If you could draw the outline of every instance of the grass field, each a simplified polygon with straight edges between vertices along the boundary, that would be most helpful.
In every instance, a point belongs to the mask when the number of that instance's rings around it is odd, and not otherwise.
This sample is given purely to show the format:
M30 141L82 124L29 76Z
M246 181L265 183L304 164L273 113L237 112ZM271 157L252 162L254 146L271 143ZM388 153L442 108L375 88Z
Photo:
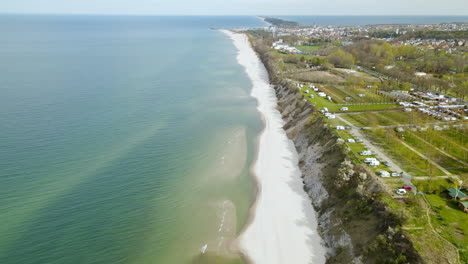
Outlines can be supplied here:
M311 46L297 45L299 46L294 46L298 49L304 52L309 52L317 50L323 48L320 46Z
M455 202L447 199L443 195L435 194L425 195L426 199L420 195L403 197L400 199L394 199L386 194L379 197L397 214L401 216L404 220L402 224L403 229L407 232L416 249L420 252L425 259L431 260L431 263L455 263L457 259L457 253L453 246L459 249L460 253L460 263L467 263L468 259L467 251L468 241L468 221L466 221L468 215L457 208ZM427 198L429 204L425 203Z
M457 202L450 199L443 194L426 195L434 214L431 215L433 224L436 229L441 231L440 234L461 250L460 255L462 263L468 263L468 215L459 209L457 205Z
M345 112L348 112L373 111L394 109L399 106L395 104L373 104L351 105L339 105L327 99L328 98L319 97L317 93L311 90L310 88L305 87L301 90L311 104L320 110L324 107L327 107L329 111L333 113L342 112L344 111L339 110L343 107L348 107L349 110ZM305 90L309 90L309 94L305 93ZM314 95L314 98L310 98L310 94Z
M408 124L423 125L426 123L437 122L437 120L423 114L415 112L389 111L384 112L374 113L351 114L347 115L343 115L344 118L353 123L359 126L366 127L383 126L403 124L405 125Z
M443 176L446 174L432 164L422 158L414 152L401 144L399 139L395 134L393 129L373 129L371 130L363 130L363 133L374 142L385 150L393 159L397 161L401 164L403 169L409 173L415 176Z

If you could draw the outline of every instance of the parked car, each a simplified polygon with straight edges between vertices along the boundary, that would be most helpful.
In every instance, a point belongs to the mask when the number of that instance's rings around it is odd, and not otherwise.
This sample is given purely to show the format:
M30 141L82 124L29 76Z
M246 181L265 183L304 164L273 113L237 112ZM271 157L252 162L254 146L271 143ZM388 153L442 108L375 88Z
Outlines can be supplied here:
M406 185L401 188L406 190L409 191L413 190L412 189L412 188L413 187L409 186Z
M408 192L404 189L402 188L398 189L397 189L396 193L399 195L404 195Z
M396 172L392 172L391 175L393 177L401 177L401 173Z
M389 166L389 162L385 161L383 162L382 163L382 164L388 167Z

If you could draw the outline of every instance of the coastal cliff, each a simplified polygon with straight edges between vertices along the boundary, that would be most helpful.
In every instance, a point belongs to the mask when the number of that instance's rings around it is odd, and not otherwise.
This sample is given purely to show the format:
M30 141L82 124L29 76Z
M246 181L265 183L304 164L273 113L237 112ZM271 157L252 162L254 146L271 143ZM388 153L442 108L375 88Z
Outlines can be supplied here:
M374 173L363 166L352 162L342 139L338 138L317 113L313 106L309 105L294 84L277 75L276 65L270 60L266 46L261 40L251 39L251 44L268 71L271 83L274 88L278 101L278 108L285 123L284 128L289 138L293 141L299 155L299 166L302 172L304 188L310 198L312 204L318 213L319 231L328 248L327 263L423 263L416 250L399 227L401 223L401 217L393 213L380 198L380 194L387 192Z

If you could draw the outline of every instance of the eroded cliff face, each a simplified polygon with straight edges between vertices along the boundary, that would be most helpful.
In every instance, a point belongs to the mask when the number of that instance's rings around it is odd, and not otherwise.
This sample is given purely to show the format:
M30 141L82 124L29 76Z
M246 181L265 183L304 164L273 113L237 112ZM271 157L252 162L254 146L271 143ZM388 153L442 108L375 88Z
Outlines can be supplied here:
M411 244L397 228L400 218L392 214L389 210L377 197L385 191L381 186L380 180L368 169L360 165L353 165L346 154L348 150L343 144L343 140L338 138L327 125L321 117L312 113L317 110L308 103L295 86L285 82L274 86L278 100L278 108L282 115L285 122L285 129L289 138L293 140L300 158L299 165L303 176L304 189L308 194L314 207L318 213L320 232L329 250L327 263L420 263L421 259L413 248Z

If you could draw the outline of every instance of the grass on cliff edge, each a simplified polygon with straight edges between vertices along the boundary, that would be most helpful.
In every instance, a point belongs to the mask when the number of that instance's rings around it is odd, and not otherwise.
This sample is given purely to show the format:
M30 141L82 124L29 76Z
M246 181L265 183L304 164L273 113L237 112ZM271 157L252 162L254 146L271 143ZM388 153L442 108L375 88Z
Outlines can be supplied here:
M382 195L381 198L391 209L395 213L400 216L404 220L401 228L403 229L413 244L424 260L428 263L457 263L457 252L452 245L455 245L460 249L466 246L466 241L461 244L456 245L460 241L451 240L450 231L444 223L440 221L439 213L434 211L433 208L428 206L421 195L414 196L410 195L399 199L395 199L388 195ZM467 215L461 211L459 211L462 215L458 215L457 218L452 220L450 225L457 226L464 220L458 217L467 217ZM436 200L440 202L444 202L442 198L437 195L428 195L427 198ZM460 257L463 264L467 260L467 256L462 253ZM429 211L429 218L426 216ZM450 213L456 213L456 210Z

